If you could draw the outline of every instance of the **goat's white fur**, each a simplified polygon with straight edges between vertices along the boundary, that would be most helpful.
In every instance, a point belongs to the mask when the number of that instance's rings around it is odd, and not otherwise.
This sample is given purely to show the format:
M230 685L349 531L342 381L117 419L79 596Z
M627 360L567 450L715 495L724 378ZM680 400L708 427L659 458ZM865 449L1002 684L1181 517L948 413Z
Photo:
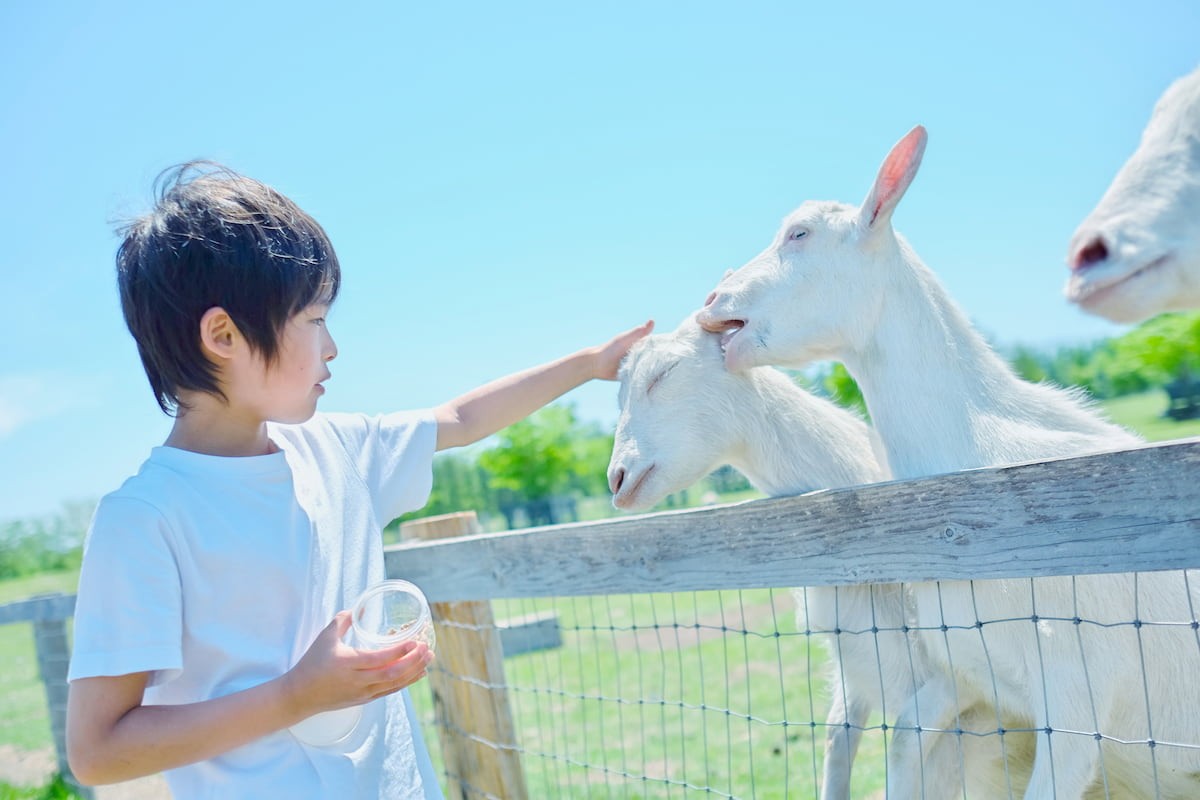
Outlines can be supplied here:
M1163 311L1183 310L1200 307L1200 68L1171 84L1157 104L1137 149L1117 174L1096 208L1084 219L1070 241L1067 261L1072 273L1064 289L1067 298L1085 310L1117 322L1136 322Z
M708 330L725 330L726 363L732 370L767 364L798 366L820 358L839 358L859 381L895 478L1125 448L1139 442L1132 434L1102 419L1073 393L1021 381L977 334L934 276L890 225L891 214L914 176L924 150L926 132L918 126L894 147L862 207L809 201L788 216L769 248L721 282L697 318ZM889 798L919 797L919 737L903 729L953 728L963 707L989 702L1003 718L1016 718L1055 734L1040 734L1026 798L1070 798L1128 790L1133 796L1200 797L1200 750L1117 744L1063 731L1099 732L1107 737L1200 745L1200 663L1197 638L1190 626L1134 628L1133 620L1186 623L1200 600L1182 572L913 585L925 650L941 668L899 716L889 760ZM1101 623L1072 624L1076 617Z
M608 474L616 507L642 511L726 463L740 470L759 489L771 495L791 495L817 488L831 488L875 482L887 476L874 455L868 426L854 414L803 390L780 371L765 366L737 374L726 371L717 335L704 333L691 317L670 334L650 336L635 346L621 365L620 411ZM885 719L903 707L931 673L920 642L902 633L902 626L913 623L911 603L900 583L796 589L798 627L822 632L845 631L832 637L831 707L827 719L822 797L826 800L849 800L851 765L869 715L882 710ZM929 784L946 787L948 797L960 796L963 763L978 797L994 796L1004 785L999 741L969 736L961 753L949 738L931 756L925 771ZM975 713L981 726L995 715L984 710ZM1026 742L1027 761L1033 744Z

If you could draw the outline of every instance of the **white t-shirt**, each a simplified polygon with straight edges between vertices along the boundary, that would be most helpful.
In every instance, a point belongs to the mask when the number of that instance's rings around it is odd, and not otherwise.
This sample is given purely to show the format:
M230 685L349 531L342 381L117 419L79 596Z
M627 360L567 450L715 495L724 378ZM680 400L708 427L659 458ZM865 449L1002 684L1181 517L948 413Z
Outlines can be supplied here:
M137 475L100 501L87 537L77 602L69 679L151 671L145 704L182 704L227 695L274 679L292 667L338 611L348 609L365 586L385 578L380 532L387 522L426 503L431 486L437 424L429 411L376 416L319 413L303 425L269 425L269 433L280 452L259 457L216 457L168 447L156 447ZM285 729L207 761L166 772L175 798L288 798L292 800L339 798L425 798L401 693L368 703L356 729L338 745L312 748Z

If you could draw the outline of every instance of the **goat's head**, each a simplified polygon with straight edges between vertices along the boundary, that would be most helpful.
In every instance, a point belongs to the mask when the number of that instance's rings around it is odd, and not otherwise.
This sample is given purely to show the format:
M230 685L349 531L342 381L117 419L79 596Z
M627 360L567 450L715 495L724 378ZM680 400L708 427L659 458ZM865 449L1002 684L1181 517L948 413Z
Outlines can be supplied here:
M840 357L846 346L860 343L870 330L867 320L885 301L887 288L886 261L900 254L900 241L890 226L892 213L917 172L928 136L919 125L896 144L882 166L861 208L834 202L806 202L785 218L771 245L744 266L725 275L696 317L705 330L721 333L727 367L735 371L766 364L801 366L812 361Z
M621 406L608 473L614 506L628 510L646 510L671 493L685 489L728 460L737 420L737 398L746 391L747 378L728 373L724 366L718 336L704 332L691 317L671 333L646 337L632 348L621 366L619 400Z
M1118 172L1099 204L1079 226L1069 245L1068 263L1071 273L1065 288L1066 297L1084 310L1118 322L1136 322L1163 311L1200 307L1200 69L1174 83L1158 102L1136 151Z

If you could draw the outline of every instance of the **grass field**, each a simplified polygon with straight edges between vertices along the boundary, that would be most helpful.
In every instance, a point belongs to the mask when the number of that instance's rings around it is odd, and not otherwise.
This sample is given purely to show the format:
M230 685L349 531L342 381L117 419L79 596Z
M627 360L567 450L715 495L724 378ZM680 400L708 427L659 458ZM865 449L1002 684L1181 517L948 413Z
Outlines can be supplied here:
M755 785L757 798L812 796L819 765L826 702L823 675L827 662L823 647L796 632L787 592L753 592L497 602L497 619L554 607L564 632L563 648L506 660L510 697L526 753L524 761L532 797L612 796L629 798L689 796L688 785L711 788L714 793L746 795L746 786ZM52 746L30 624L0 625L0 743L29 750ZM1166 396L1157 392L1121 398L1102 404L1112 419L1153 441L1200 436L1200 419L1181 423L1161 418ZM74 592L77 574L65 571L0 582L0 604L48 591ZM882 736L868 730L860 752L854 797L868 796L882 786ZM579 505L585 519L613 516L608 498L590 498ZM428 692L419 687L413 694L426 718L433 718ZM30 796L11 789L0 784L0 798ZM749 492L720 498L723 503L758 496Z
M497 619L551 609L558 613L564 641L560 648L505 659L508 694L523 751L522 762L531 798L580 797L662 798L700 793L764 798L816 796L829 700L825 689L828 658L823 645L796 628L794 603L788 591L750 591L495 602ZM864 735L854 779L854 797L866 797L884 788L882 733L874 729ZM425 687L417 687L412 693L424 720L433 720L432 702Z
M1177 421L1164 417L1163 413L1167 405L1166 394L1160 390L1117 398L1103 403L1102 407L1113 421L1138 433L1149 441L1162 441L1200 436L1200 419Z

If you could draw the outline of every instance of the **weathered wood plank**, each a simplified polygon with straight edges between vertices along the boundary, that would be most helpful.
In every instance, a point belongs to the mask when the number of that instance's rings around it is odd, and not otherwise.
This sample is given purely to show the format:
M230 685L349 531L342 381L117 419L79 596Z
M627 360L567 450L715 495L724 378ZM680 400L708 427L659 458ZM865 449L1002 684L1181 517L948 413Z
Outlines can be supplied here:
M499 633L504 657L508 658L527 653L556 648L562 646L562 637L558 613L552 611L544 611L519 618L497 621L496 626Z
M660 592L877 582L999 578L1187 568L1200 568L1200 440L1186 440L1113 453L964 472L708 508L390 547L386 553L388 574L417 583L433 601L493 598Z
M6 604L0 606L0 625L21 622L64 620L70 618L74 611L76 596L57 593L39 595Z

